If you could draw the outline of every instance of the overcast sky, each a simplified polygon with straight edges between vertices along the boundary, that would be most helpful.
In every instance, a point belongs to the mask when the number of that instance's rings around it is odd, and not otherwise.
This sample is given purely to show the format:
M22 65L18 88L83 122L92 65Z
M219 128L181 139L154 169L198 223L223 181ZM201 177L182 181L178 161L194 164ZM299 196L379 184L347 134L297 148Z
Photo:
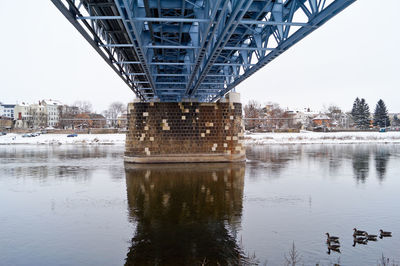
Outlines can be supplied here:
M346 110L350 110L355 97L365 98L373 110L378 99L383 98L390 112L400 112L400 41L398 11L400 7L400 0L359 0L259 71L240 85L236 90L241 93L243 104L252 98L262 102L277 102L283 107L295 108L310 107L315 110L320 110L331 104L335 104ZM5 103L32 102L42 99L55 99L71 105L76 100L91 101L95 110L102 111L113 101L121 101L126 103L134 98L134 94L54 6L49 0L42 1L3 1L0 10L0 22L2 26L0 48L2 52L0 63L0 101Z

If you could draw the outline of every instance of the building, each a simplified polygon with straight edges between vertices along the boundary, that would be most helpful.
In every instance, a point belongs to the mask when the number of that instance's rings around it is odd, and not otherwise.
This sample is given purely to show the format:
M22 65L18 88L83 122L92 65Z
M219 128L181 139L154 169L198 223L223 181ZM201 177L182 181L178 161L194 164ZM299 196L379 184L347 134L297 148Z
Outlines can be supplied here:
M118 116L117 121L118 128L127 128L128 124L128 122L127 124L128 118L127 111L124 112Z
M59 105L58 107L59 121L58 127L65 129L73 129L74 127L74 117L79 114L79 108L76 106L63 105Z
M106 124L106 119L103 115L94 113L93 113L89 114L89 115L92 122L91 127L94 128L105 128Z
M104 128L106 124L106 119L103 115L94 113L80 113L82 114L78 114L74 117L73 122L74 128L82 129L91 128Z
M48 125L48 116L46 107L41 104L41 102L37 103L39 104L32 104L29 106L27 120L27 127L30 128L46 128Z
M319 114L319 115L315 117L312 121L315 128L316 127L330 128L332 127L332 123L331 118L324 114Z
M14 112L15 128L28 128L28 122L30 118L29 116L30 116L29 108L30 108L29 104L23 102L20 104L16 104L14 108Z
M62 106L61 102L53 100L49 99L51 100L43 100L38 103L46 108L45 109L45 110L47 114L47 126L50 127L54 127L58 126L59 120L59 111L58 106Z
M352 118L350 113L341 113L339 118L338 119L338 126L342 128L349 128L352 123Z
M309 109L311 108L303 108L303 109L295 111L296 115L294 117L294 123L297 124L301 124L303 128L308 128L312 126L312 120L319 114Z
M87 113L81 113L74 116L73 121L73 127L74 129L78 129L91 128L92 126L93 121L90 118L89 114Z
M13 119L9 117L5 116L0 116L0 128L1 132L3 130L8 130L12 128L13 126Z
M9 118L14 119L14 110L15 104L0 104L2 108L0 110L0 116L4 116Z

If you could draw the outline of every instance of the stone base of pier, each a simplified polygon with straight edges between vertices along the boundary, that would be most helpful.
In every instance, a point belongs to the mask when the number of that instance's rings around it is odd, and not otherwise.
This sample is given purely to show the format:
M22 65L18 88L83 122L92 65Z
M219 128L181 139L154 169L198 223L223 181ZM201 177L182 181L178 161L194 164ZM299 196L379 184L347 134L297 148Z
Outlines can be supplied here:
M242 107L237 93L232 93L221 101L216 103L181 102L177 103L159 102L136 102L128 104L128 131L126 139L125 162L130 163L170 163L193 162L233 162L245 160L245 149L243 144L244 132L242 120Z

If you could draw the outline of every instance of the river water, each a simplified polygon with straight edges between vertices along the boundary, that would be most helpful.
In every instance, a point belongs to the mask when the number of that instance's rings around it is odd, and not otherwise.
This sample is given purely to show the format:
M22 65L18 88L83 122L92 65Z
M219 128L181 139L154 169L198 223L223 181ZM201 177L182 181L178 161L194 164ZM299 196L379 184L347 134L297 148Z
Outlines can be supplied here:
M232 164L123 165L123 146L0 146L0 265L217 265L248 265L283 265L294 244L300 265L330 265L338 262L342 265L377 265L382 255L400 263L400 144L365 145L276 145L252 147L247 148L247 163ZM377 235L380 228L393 232L393 237L354 245L351 231L355 227ZM341 253L327 251L325 232L341 237Z

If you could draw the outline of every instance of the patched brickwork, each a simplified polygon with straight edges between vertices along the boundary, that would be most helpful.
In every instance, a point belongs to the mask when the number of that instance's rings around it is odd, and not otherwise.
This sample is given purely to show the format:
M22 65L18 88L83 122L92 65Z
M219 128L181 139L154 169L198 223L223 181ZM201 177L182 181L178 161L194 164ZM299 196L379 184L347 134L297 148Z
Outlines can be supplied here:
M196 154L211 155L235 156L237 158L239 154L244 158L245 151L243 144L242 107L240 103L196 103L192 102L172 103L157 102L153 103L148 103L139 102L135 103L130 103L128 107L128 130L126 141L126 151L125 155L128 157L144 157L148 156Z

